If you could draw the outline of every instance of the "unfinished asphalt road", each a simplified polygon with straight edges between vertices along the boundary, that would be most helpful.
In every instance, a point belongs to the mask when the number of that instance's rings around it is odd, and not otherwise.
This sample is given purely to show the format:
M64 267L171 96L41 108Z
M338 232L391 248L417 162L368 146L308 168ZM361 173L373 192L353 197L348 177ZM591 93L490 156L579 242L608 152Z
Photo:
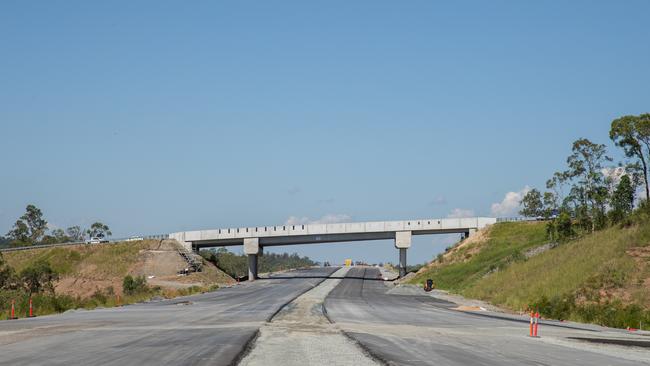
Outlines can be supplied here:
M350 268L344 267L335 272L330 279L325 280L318 286L302 295L281 310L271 321L261 328L260 336L256 339L251 352L241 361L240 366L300 366L321 365L325 363L329 366L377 366L378 364L363 351L358 345L343 334L332 324L328 321L323 312L323 302L329 292L335 288Z
M647 349L594 345L570 339L569 337L605 337L630 338L626 333L593 326L560 326L540 325L540 339L527 338L528 324L521 322L451 310L457 305L422 294L398 295L383 282L377 280L379 270L371 268L355 268L347 273L347 277L326 297L325 308L330 319L335 322L337 327L356 340L373 355L388 364L401 365L609 365L637 365L650 360Z
M0 322L0 365L9 365L228 365L235 362L249 340L254 337L260 327L287 303L324 280L335 268L327 268L284 273L276 279L262 280L206 294L166 301L134 305L118 308L70 312L60 315Z

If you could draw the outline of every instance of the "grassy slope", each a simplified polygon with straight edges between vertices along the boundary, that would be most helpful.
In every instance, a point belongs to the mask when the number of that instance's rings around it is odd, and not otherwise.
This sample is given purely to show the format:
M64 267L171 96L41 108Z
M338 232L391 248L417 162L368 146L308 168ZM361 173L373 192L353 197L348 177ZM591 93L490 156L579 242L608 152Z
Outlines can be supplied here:
M157 250L160 245L159 241L147 240L142 241L107 244L84 245L48 248L37 248L30 250L2 253L5 261L19 273L24 268L40 260L46 260L61 277L80 279L92 278L102 280L95 285L104 295L80 298L57 293L56 297L43 294L34 295L34 308L37 315L51 314L75 308L94 308L98 306L111 307L120 304L132 303L145 300L155 295L174 297L214 288L214 284L233 282L230 277L209 263L204 263L204 271L177 279L177 281L202 282L206 287L193 286L188 288L155 290L129 295L122 294L120 299L108 293L106 284L116 283L115 292L120 294L122 278L143 262L142 252L148 250ZM16 301L16 311L21 318L28 310L28 295L20 291L0 291L0 320L7 319L9 312L8 307L12 300Z
M79 277L87 276L98 279L115 279L121 282L122 278L131 272L133 268L142 258L139 254L144 250L158 249L159 241L153 240L126 242L111 244L89 245L82 245L66 247L44 248L4 253L4 258L18 273L24 268L40 260L47 260L54 270L62 276ZM199 280L205 283L223 283L233 281L227 275L209 263L204 263L204 271L190 276L193 281Z
M93 272L110 277L126 276L128 270L137 260L137 256L140 250L149 248L152 243L148 240L139 242L128 242L105 245L83 245L67 247L44 248L4 253L4 256L9 265L19 272L24 268L40 260L48 261L53 269L61 275L73 275L81 263L96 266Z
M449 261L432 267L417 276L411 283L421 283L432 277L438 287L460 293L468 297L483 299L516 310L524 308L543 297L549 298L576 295L577 302L600 301L620 301L624 304L635 304L650 310L650 225L646 224L627 228L613 227L564 244L526 260L519 255L528 249L547 243L543 223L500 223L491 228L487 241L482 244L480 252L464 262ZM500 269L491 273L494 268Z
M520 258L526 250L546 243L545 227L543 223L532 222L534 223L500 223L490 228L489 237L486 243L480 243L480 251L466 260L466 253L475 249L473 245L454 252L452 256L446 256L442 265L432 267L417 275L411 282L421 284L428 278L433 278L437 287L458 292L462 292L473 286L482 279L485 274L498 268L504 268L510 263Z
M480 280L464 292L467 296L485 299L515 309L524 307L543 296L550 298L586 289L602 290L606 296L620 296L624 302L636 303L648 308L648 292L641 282L647 277L648 265L638 262L625 252L632 248L648 246L650 242L650 226L644 225L624 229L616 227L605 230L565 244L534 257L524 262L515 263L504 270Z

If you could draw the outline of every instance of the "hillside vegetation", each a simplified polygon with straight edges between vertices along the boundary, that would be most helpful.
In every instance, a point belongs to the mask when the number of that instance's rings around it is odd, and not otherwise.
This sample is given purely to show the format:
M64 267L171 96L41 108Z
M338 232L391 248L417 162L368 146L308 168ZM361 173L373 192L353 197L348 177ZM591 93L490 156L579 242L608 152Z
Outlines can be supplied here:
M548 244L545 222L499 223L487 229L482 238L471 243L461 243L427 267L422 269L411 282L421 284L428 278L433 279L437 286L470 297L480 299L518 311L536 307L546 317L598 323L609 326L650 328L650 225L647 220L630 226L618 225L559 244Z
M205 265L201 273L193 273L188 276L178 277L176 273L187 265L177 252L177 244L172 241L144 240L140 241L95 245L83 245L64 247L44 248L4 253L5 261L18 272L29 266L42 261L48 262L61 279L54 285L57 292L83 297L84 293L99 288L113 286L114 292L121 295L123 278L127 275L153 277L150 281L155 285L157 280L163 280L161 287L184 287L174 285L173 282L209 286L215 284L233 282L230 277L212 265ZM68 282L72 286L65 286Z
M204 261L202 272L190 274L186 276L178 276L178 272L188 266L177 252L178 244L174 241L144 240L107 244L82 245L47 248L37 248L27 250L3 253L0 257L0 272L5 274L0 280L0 319L7 317L11 301L16 300L17 312L23 316L27 310L29 295L33 298L36 311L39 315L64 311L75 308L93 308L99 306L112 306L145 300L154 296L172 297L212 289L224 284L234 283L234 280L209 262Z
M471 238L453 248L429 266L419 271L413 281L422 283L428 278L434 278L438 287L458 292L465 290L473 286L488 274L506 268L509 264L525 259L524 254L526 250L546 243L546 233L544 224L535 222L529 223L501 223L488 228L478 234L478 240Z
M247 275L248 271L248 256L244 254L237 254L230 252L223 247L218 249L204 250L200 252L201 256L206 260L214 264L233 278L239 278ZM280 254L276 253L265 253L258 258L258 269L259 273L274 272L312 266L318 264L307 257L301 257L296 253L291 254L285 253Z

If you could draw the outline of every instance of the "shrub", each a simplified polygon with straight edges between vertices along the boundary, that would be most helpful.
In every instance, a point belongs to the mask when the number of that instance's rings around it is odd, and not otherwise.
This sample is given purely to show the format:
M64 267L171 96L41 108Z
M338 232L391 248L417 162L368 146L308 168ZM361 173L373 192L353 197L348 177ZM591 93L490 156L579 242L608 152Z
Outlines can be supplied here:
M123 289L124 293L128 295L132 295L144 293L149 290L144 276L136 276L135 278L130 275L126 275L123 280Z
M21 271L19 276L21 279L26 289L31 293L38 293L44 290L53 293L54 291L53 282L58 279L58 274L51 268L50 263L44 260L40 260L25 268Z

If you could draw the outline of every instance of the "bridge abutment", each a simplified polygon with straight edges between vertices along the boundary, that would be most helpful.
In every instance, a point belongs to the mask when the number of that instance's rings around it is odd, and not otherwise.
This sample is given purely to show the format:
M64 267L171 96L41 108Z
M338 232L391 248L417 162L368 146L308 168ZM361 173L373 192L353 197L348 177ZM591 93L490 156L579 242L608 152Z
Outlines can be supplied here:
M477 230L478 229L468 229L468 230L464 232L461 239L463 240L468 238L476 234Z
M395 233L395 246L399 251L399 274L400 278L406 276L407 258L407 249L411 247L411 243L412 231L399 231Z

